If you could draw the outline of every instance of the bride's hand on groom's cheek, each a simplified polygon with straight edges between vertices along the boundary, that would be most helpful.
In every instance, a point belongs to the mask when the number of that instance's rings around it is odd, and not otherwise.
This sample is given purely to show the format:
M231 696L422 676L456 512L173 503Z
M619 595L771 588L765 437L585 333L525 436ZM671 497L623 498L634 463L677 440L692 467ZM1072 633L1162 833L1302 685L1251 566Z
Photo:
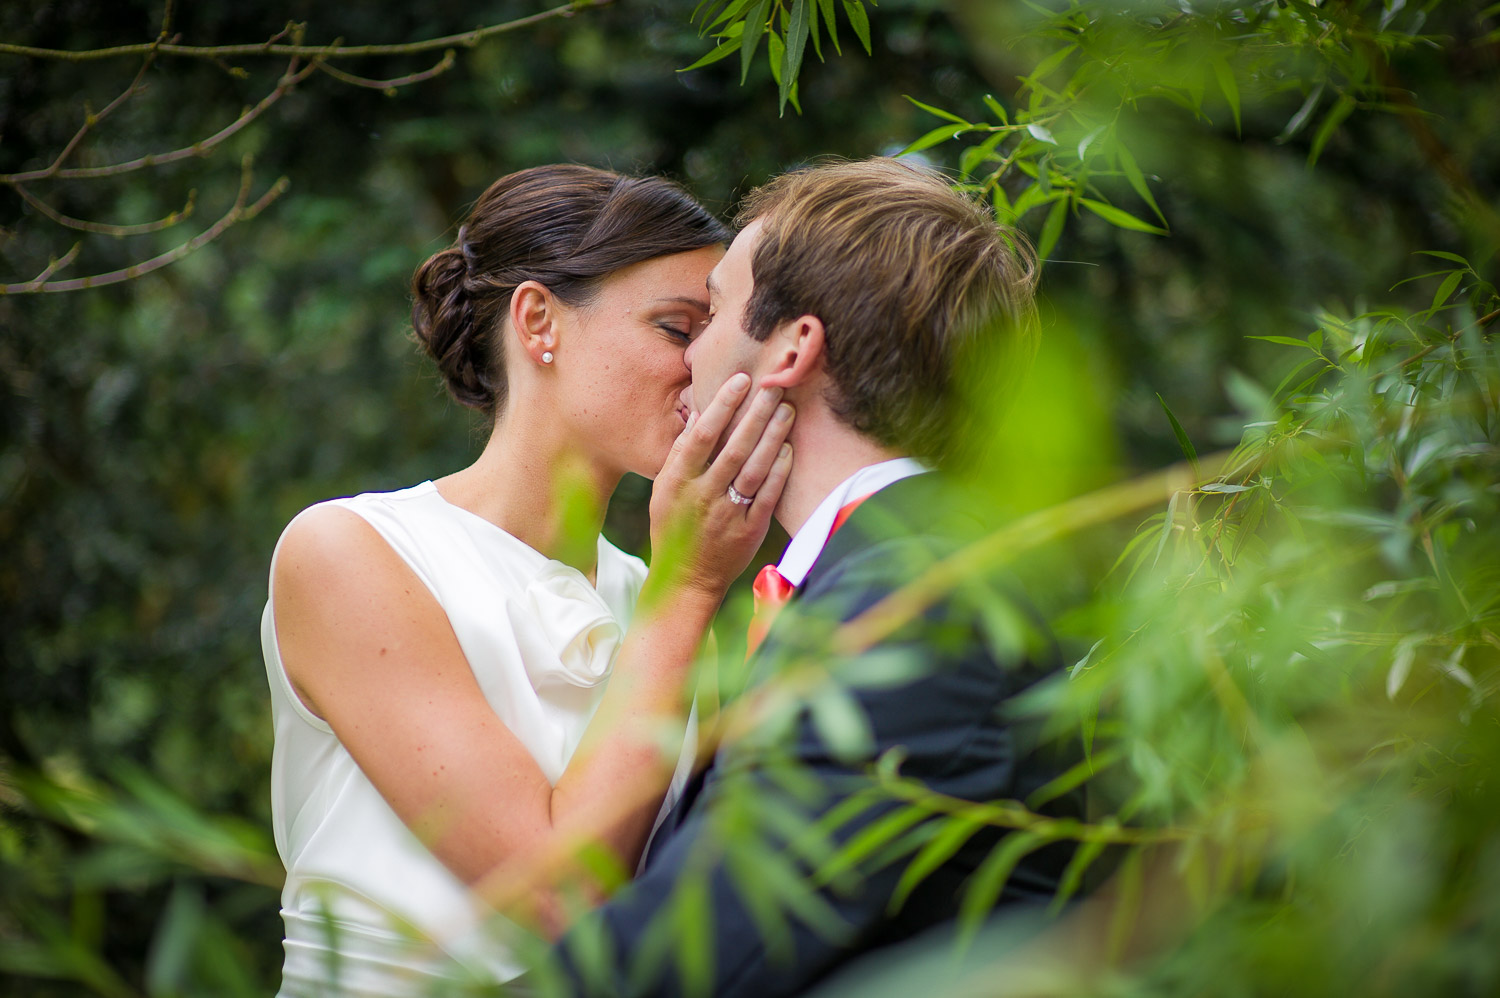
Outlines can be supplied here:
M650 510L654 569L667 568L673 582L721 595L746 567L764 538L792 465L791 445L786 442L794 420L792 406L781 402L780 388L761 388L747 401L751 378L739 373L726 381L704 411L690 418L654 482ZM731 427L734 414L742 409L742 419Z

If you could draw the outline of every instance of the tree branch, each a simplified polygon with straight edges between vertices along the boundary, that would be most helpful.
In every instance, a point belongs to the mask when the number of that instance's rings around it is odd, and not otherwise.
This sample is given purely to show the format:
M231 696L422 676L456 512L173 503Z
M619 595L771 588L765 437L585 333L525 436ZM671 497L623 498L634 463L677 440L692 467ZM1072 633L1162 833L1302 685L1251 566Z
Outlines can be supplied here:
M289 188L289 179L283 176L253 203L246 205L253 176L250 157L246 157L242 166L242 179L239 192L230 210L211 227L188 241L160 255L122 269L81 278L50 282L46 280L77 253L77 246L63 259L52 264L33 281L0 287L0 294L25 294L73 291L105 286L136 278L176 262L215 239L236 223L252 219Z
M75 62L80 62L151 53L196 58L212 59L229 57L286 56L332 59L411 54L456 47L472 47L489 38L551 19L571 16L577 11L610 4L614 0L575 0L569 3L519 19L477 28L467 32L414 42L398 44L323 47L297 44L258 43L216 46L195 46L155 42L88 50L58 50L0 43L0 54Z
M155 221L129 225L119 225L87 221L64 215L31 193L21 184L13 182L12 187L31 206L46 217L60 225L75 230L119 237L146 234L172 227L192 216L195 204L196 191L191 191L183 208Z
M206 156L217 146L247 126L315 70L318 64L314 61L299 71L293 71L295 64L290 65L272 92L220 131L190 146L164 153L151 154L132 160L106 166L68 169L60 169L62 156L47 169L0 176L0 184L14 185L35 180L52 179L91 179L118 175L144 168L163 165L183 159Z
M19 176L19 179L39 179L56 174L95 125L101 122L128 99L143 90L143 80L154 59L155 55L154 51L148 53L140 69L128 87L97 114L90 113L85 105L85 121L49 167L42 171L32 171L38 175L34 177Z
M1180 463L1058 504L1023 517L933 564L916 578L841 626L832 639L834 654L853 655L868 649L920 614L966 579L977 578L1016 554L1070 533L1107 522L1155 503L1176 492L1195 488L1200 482L1217 480L1219 472L1200 476L1190 464ZM1221 453L1201 459L1202 469L1222 469L1232 455Z
M453 49L448 49L439 63L427 70L387 80L374 80L343 72L321 61L314 64L321 71L344 83L365 88L382 90L391 93L397 88L429 80L451 69L456 64L456 56Z
M75 243L63 257L52 260L31 283L43 284L55 273L69 266L79 253L81 243Z

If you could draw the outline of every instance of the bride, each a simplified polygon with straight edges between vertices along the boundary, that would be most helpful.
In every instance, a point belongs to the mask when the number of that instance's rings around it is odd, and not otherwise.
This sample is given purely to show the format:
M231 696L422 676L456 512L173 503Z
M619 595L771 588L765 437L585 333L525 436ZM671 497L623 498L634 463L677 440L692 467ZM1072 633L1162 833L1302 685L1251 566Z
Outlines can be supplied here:
M477 898L495 884L520 884L530 917L557 919L568 850L587 840L600 843L633 869L669 790L685 780L693 753L684 746L688 671L726 590L760 545L789 469L791 411L775 391L748 392L749 377L734 378L701 413L688 413L679 396L690 380L681 355L709 312L704 284L730 233L673 183L574 166L547 166L504 176L480 197L451 247L426 260L413 279L415 332L456 399L493 419L489 442L471 467L408 489L324 502L295 517L276 546L262 634L275 726L272 785L276 843L288 875L281 902L286 934L282 995L411 994L510 980L525 969L502 937L507 923ZM651 506L652 571L598 534L608 498L626 471L654 478ZM747 414L724 442L718 439L741 408Z

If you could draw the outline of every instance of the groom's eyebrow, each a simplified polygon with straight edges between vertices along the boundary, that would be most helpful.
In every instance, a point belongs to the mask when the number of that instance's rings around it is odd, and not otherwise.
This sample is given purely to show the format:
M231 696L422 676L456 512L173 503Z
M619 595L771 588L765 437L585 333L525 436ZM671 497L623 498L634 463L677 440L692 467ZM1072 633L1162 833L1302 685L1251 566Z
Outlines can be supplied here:
M720 288L712 272L706 277L706 285L710 298L714 297L720 294Z

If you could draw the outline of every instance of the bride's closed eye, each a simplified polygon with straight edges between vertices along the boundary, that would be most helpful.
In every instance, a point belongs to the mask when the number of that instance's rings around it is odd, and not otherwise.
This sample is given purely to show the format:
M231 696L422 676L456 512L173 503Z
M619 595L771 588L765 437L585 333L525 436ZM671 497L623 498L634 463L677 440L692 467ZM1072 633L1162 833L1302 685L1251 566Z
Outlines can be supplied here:
M685 345L691 342L694 333L699 327L695 324L676 322L657 322L656 326L670 337Z
M685 346L707 326L707 313L701 312L691 313L678 313L658 318L653 321L654 325L671 338Z

